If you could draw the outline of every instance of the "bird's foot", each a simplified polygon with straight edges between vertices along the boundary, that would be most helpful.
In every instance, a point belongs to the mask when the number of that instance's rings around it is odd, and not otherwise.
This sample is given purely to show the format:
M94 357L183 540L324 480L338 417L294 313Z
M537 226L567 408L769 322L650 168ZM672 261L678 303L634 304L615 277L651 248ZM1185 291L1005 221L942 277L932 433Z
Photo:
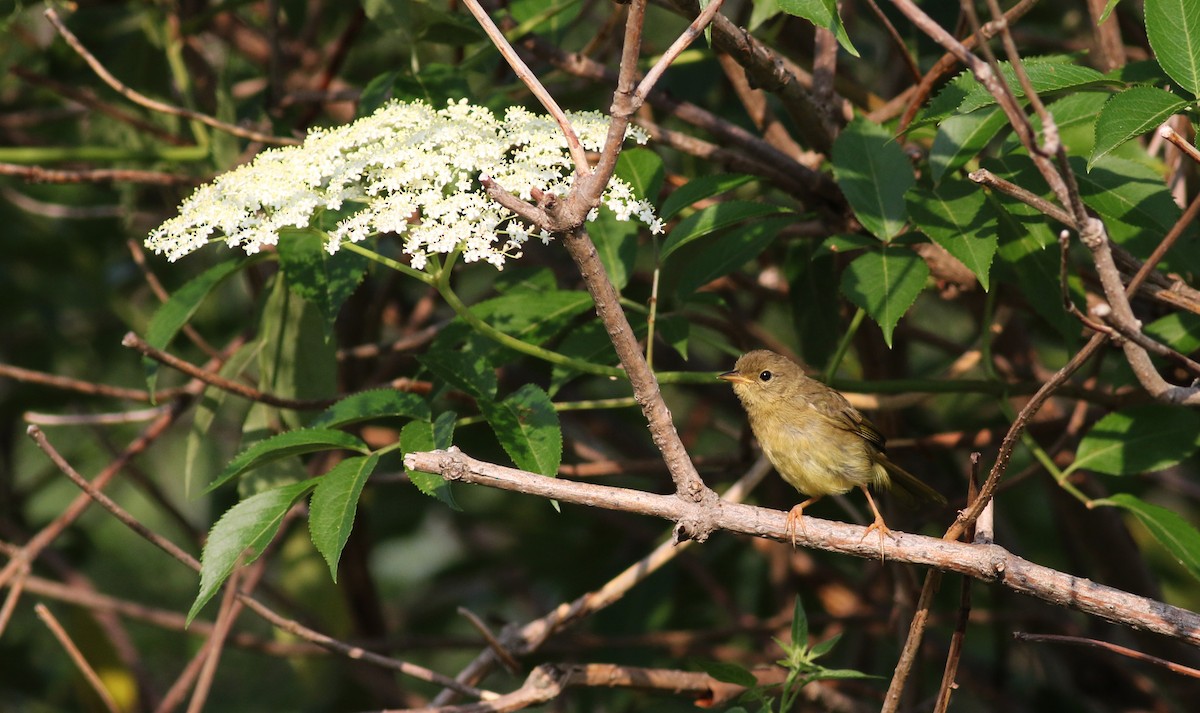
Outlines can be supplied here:
M875 519L866 529L860 540L865 539L873 531L878 531L879 535L879 549L881 562L884 562L884 536L891 538L894 542L899 540L887 526L882 516L876 511Z
M814 496L795 506L788 512L785 527L785 533L795 549L797 544L796 537L796 532L797 526L803 527L802 521L804 508L818 501L821 496Z

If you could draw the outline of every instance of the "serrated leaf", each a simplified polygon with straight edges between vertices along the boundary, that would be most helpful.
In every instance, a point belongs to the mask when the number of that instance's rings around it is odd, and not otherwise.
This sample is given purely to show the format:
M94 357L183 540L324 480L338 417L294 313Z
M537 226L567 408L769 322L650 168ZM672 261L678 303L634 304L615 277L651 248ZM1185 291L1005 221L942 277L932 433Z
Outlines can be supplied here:
M268 438L253 445L236 456L207 488L204 492L210 492L236 476L268 463L292 456L324 450L343 449L367 453L371 450L362 440L355 436L342 431L326 429L294 429Z
M699 201L725 193L757 179L757 177L747 174L715 174L694 178L670 194L663 203L660 212L660 216L664 221L673 217L681 211Z
M985 108L972 113L949 117L939 125L929 155L929 160L932 176L935 183L940 182L945 175L955 171L977 156L1007 123L1007 118L1002 110L995 108L989 109Z
M860 57L859 52L850 41L838 12L836 0L778 0L779 7L788 14L809 20L813 25L833 32L839 43L848 53L855 57Z
M1159 543L1163 545L1193 577L1200 579L1200 534L1194 526L1172 510L1147 503L1132 495L1121 493L1102 500L1094 501L1098 505L1110 505L1122 508L1133 514L1147 529Z
M1170 77L1194 96L1200 95L1200 8L1194 0L1146 0L1144 4L1146 33L1151 47L1158 62Z
M241 564L253 563L274 537L285 515L294 503L317 484L316 478L259 493L236 504L219 519L210 532L202 552L199 592L188 613L187 620L188 625L225 581L246 551L250 550Z
M678 249L698 239L730 226L755 218L791 212L787 208L763 203L735 200L705 207L679 221L669 234L662 247L659 258L661 265Z
M497 380L494 368L484 355L469 351L432 349L427 353L416 358L440 380L477 398L488 400L494 397L497 387Z
M187 282L177 290L156 310L147 327L144 339L150 346L163 351L183 326L190 320L207 296L229 276L263 258L250 258L242 260L226 260L214 266ZM153 394L157 383L158 363L146 356L143 360L148 390Z
M680 299L684 299L704 285L735 270L755 258L773 242L781 230L795 222L795 218L785 217L758 221L723 234L706 243L697 243L697 250L690 251L685 262L679 263L683 253L678 253L673 267L677 275L675 293Z
M555 476L562 459L562 435L558 417L550 397L539 387L533 384L527 384L499 402L480 401L479 406L502 446L518 468L548 476Z
M893 331L900 318L907 312L923 289L929 274L929 268L922 259L906 247L884 245L880 250L864 253L849 264L843 274L841 284L841 292L855 304L863 308L870 317L878 323L883 333L886 344L891 348Z
M367 258L350 251L343 251L331 256L326 249L328 234L314 228L286 228L279 231L279 240L277 246L281 269L285 275L289 289L318 308L324 319L326 334L331 334L340 307L357 287L365 274L368 264Z
M759 683L754 674L745 668L735 663L714 661L697 661L696 665L712 678L718 681L747 688L755 687Z
M904 195L914 182L912 166L901 148L884 128L863 118L857 118L845 128L834 142L831 153L835 179L859 221L864 227L881 240L888 241L900 233L907 220L907 215Z
M1108 414L1097 422L1083 438L1077 450L1074 462L1066 470L1067 474L1080 468L1113 475L1127 475L1160 470L1174 465L1195 452L1200 443L1200 414L1190 409L1157 404L1130 407Z
M371 419L393 417L426 420L431 418L429 404L416 394L381 388L355 393L343 398L323 412L308 425L314 428L337 428L349 424Z
M998 246L997 229L997 217L980 188L967 181L954 180L945 182L935 188L916 187L907 193L908 211L915 227L944 248L974 273L985 291L990 289L989 271Z
M1071 156L1068 161L1075 172L1080 194L1085 204L1094 209L1104 221L1109 237L1137 256L1148 256L1181 216L1181 209L1175 202L1161 174L1141 163L1109 155L1095 162L1089 173L1082 157ZM1192 223L1185 230L1181 238L1163 260L1163 267L1169 271L1200 273L1200 241L1194 240L1198 232Z
M310 500L309 528L312 541L327 562L333 582L337 582L337 569L339 560L354 523L358 502L365 483L379 463L379 455L372 454L364 457L349 458L340 462L319 478Z
M497 329L504 333L535 345L543 343L561 332L579 315L591 309L593 305L590 295L585 291L577 290L556 290L548 292L513 292L481 302L470 307L471 312Z
M1033 88L1040 95L1060 90L1100 87L1114 83L1097 70L1065 61L1061 58L1035 58L1028 60L1023 60L1022 64ZM995 104L995 98L982 84L974 83L958 106L956 113L970 113L984 107ZM1024 91L1017 80L1011 64L1006 61L1000 63L1001 73L1017 100L1024 99Z
M1103 24L1109 17L1115 8L1119 1L1120 0L1107 0L1106 4L1100 16L1097 21L1097 25Z
M448 447L449 443L439 445L434 425L428 421L413 421L408 423L401 429L400 438L403 453L424 452ZM437 474L413 470L405 466L410 481L424 494L438 499L456 511L460 509L454 498L450 485L443 477Z
M629 148L620 152L614 174L633 186L635 197L655 203L665 178L665 169L662 159L653 151L643 148Z
M1158 127L1168 118L1188 106L1190 102L1182 99L1167 91L1150 86L1137 86L1112 96L1100 113L1095 126L1095 143L1087 165L1089 172L1096 161L1124 143Z

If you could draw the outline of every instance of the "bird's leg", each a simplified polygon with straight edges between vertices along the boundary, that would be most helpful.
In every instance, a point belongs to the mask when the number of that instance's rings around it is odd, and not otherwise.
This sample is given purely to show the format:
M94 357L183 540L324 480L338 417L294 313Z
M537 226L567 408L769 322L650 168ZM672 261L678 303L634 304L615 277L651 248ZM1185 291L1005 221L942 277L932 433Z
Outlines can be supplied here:
M795 536L797 525L800 524L803 514L803 510L808 506L820 500L822 496L814 496L795 506L788 513L786 522L785 531L791 541L794 549L796 546L796 540Z
M890 530L886 525L884 519L876 505L868 489L865 485L858 486L863 492L871 509L874 514L874 521L867 527L866 531L861 539L863 539L874 530L879 530L880 551L881 563L884 559L884 535L896 539Z

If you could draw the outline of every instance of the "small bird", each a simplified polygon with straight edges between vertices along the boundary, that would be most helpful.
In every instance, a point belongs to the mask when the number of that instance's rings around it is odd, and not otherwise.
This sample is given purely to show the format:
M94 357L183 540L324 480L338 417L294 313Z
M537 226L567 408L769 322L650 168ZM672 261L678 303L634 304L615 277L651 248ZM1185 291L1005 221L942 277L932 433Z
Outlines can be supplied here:
M913 498L945 504L945 498L913 475L890 461L885 454L885 439L873 425L837 391L807 376L799 365L784 356L765 350L755 350L740 356L732 370L717 377L730 383L748 415L752 430L768 458L783 479L809 498L792 508L787 517L787 530L794 546L796 527L801 521L804 509L827 495L842 494L856 487L862 490L875 518L863 537L875 529L879 531L881 560L883 555L883 537L891 534L867 487L888 488L894 483Z

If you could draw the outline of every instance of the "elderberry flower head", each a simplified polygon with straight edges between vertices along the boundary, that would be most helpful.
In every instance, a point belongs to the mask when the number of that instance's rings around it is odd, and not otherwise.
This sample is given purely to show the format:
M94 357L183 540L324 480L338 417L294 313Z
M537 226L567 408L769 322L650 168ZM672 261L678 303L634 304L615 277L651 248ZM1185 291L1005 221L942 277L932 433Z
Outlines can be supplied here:
M180 205L179 214L152 231L145 245L173 261L218 238L251 254L278 241L281 228L307 228L322 211L338 211L344 216L328 234L327 251L334 254L345 241L356 242L383 232L399 236L414 268L423 269L429 255L461 250L464 261L485 260L500 269L507 259L518 257L530 234L511 212L488 198L479 180L484 175L527 201L534 189L562 195L569 189L573 168L564 138L553 120L518 107L509 108L502 119L462 99L438 111L423 102L387 104L373 114L336 129L312 129L303 145L269 150L198 189ZM629 185L614 176L601 199L621 220L636 219L661 233L662 225L649 202L635 198ZM570 121L586 150L602 149L609 121L597 112L570 113ZM644 144L648 136L632 125L626 135ZM536 235L547 243L549 234Z

